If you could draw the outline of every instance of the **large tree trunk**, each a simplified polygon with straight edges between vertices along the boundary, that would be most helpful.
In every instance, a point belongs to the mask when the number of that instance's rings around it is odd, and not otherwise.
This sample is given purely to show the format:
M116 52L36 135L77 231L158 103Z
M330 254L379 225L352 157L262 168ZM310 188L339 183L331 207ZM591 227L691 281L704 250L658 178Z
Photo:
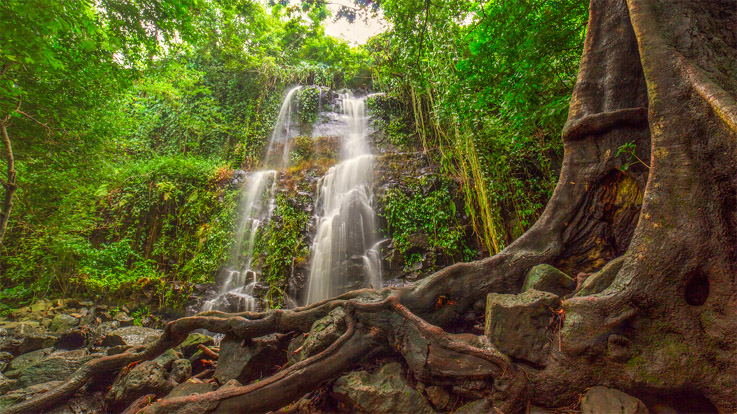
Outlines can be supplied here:
M591 0L588 32L578 80L571 101L569 119L563 131L565 157L559 183L541 219L522 237L499 254L483 261L453 265L408 288L358 291L305 308L259 314L228 315L211 313L172 322L158 343L82 369L70 381L38 399L11 408L12 413L40 410L66 397L95 373L153 355L181 341L189 330L202 327L248 339L274 332L307 332L313 322L339 306L346 310L348 327L342 337L323 352L254 384L187 397L166 399L146 408L147 412L236 412L245 408L257 411L281 407L355 366L370 349L403 358L415 376L427 382L463 384L469 381L488 380L487 394L505 412L520 412L531 402L553 408L573 404L587 387L606 384L645 398L694 400L699 410L737 411L737 209L737 33L737 0ZM617 257L621 265L611 285L599 294L573 297L562 301L564 320L545 366L534 366L506 357L492 346L463 335L464 322L482 313L489 292L518 293L527 270L540 263L550 263L573 275L596 271ZM617 149L630 142L635 144L637 158L643 160L625 171Z

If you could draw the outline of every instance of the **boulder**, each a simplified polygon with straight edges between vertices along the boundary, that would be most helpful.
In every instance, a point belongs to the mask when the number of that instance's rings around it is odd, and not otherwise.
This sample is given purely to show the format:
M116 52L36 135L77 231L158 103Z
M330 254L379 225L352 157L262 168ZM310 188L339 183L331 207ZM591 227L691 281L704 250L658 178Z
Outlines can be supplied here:
M105 336L102 342L102 346L117 346L121 345L134 346L139 346L148 343L157 339L163 331L150 328L135 326L129 326L127 327L119 328L112 331Z
M114 320L120 323L120 326L123 327L132 326L134 323L134 319L131 317L125 312L121 311L116 313L113 319Z
M57 336L51 334L39 328L38 322L14 322L4 324L2 329L0 329L0 352L9 352L14 355L18 355L53 346L57 339Z
M82 349L74 351L58 351L53 353L39 361L21 368L18 372L17 377L18 381L16 385L19 387L26 387L37 384L52 381L63 380L73 373L85 363L91 359L100 355L89 355L86 350Z
M102 392L96 391L98 392L79 392L73 395L72 397L50 411L46 411L45 414L75 414L102 413L106 412L105 405L104 396Z
M553 293L560 296L563 296L573 291L576 286L575 280L554 267L547 264L542 264L533 267L527 274L523 283L522 292L532 289L545 292Z
M39 321L48 315L53 313L54 303L47 299L41 299L28 306L18 309L10 313L11 318L16 321Z
M155 394L160 397L166 395L174 388L175 384L169 380L166 369L156 361L145 361L128 370L122 370L115 379L111 388L105 397L106 403L113 410L119 410L123 409L142 396L149 394Z
M15 404L25 401L50 390L56 387L62 383L62 381L54 381L35 385L21 389L17 389L0 396L0 409L3 409Z
M189 358L193 355L198 351L198 346L201 344L206 346L210 346L214 345L214 340L212 337L198 333L190 333L188 337L179 346L179 348L185 357L185 358Z
M18 356L10 361L8 367L6 374L13 378L17 378L19 371L26 367L37 363L47 358L53 352L53 348L47 348L34 351Z
M401 365L397 361L383 366L373 374L366 371L352 372L339 378L334 384L332 391L332 396L345 405L352 412L375 413L425 413L430 414L435 412L428 401L416 390L408 384L404 378Z
M178 359L173 362L170 374L170 377L174 382L181 383L187 380L191 377L192 373L192 366L191 362L187 359Z
M16 380L13 380L6 377L1 373L0 374L0 395L4 394L13 389L16 388Z
M287 363L287 357L283 350L287 336L274 334L267 336L253 339L243 347L243 340L227 334L221 342L218 362L214 376L222 385L233 378L244 384L268 375Z
M520 294L506 294L490 293L487 297L486 319L485 334L492 344L501 352L511 357L542 365L546 363L549 352L551 332L548 327L554 314L552 310L558 308L560 301L558 296L552 293L539 291L532 289Z
M494 412L493 408L493 404L489 401L485 399L480 399L468 403L462 406L455 411L454 410L454 414L488 414Z
M109 322L103 322L98 324L91 336L91 343L99 346L103 344L104 340L107 336L109 334L120 327L117 321ZM116 346L114 345L107 345L110 346Z
M0 372L4 372L9 365L10 362L13 358L13 354L12 354L8 352L0 352Z
M597 386L589 389L583 397L580 405L582 414L647 414L648 410L642 401L636 398L617 390L601 386Z
M582 283L580 288L576 294L576 296L587 296L600 293L612 284L617 274L620 270L624 262L624 255L609 262L599 271L588 276Z
M49 326L49 330L56 332L64 332L68 331L79 324L79 319L67 314L56 314L52 320Z
M425 388L425 393L428 399L435 408L442 411L446 410L449 407L451 400L450 394L444 389L440 387L436 386L429 386Z

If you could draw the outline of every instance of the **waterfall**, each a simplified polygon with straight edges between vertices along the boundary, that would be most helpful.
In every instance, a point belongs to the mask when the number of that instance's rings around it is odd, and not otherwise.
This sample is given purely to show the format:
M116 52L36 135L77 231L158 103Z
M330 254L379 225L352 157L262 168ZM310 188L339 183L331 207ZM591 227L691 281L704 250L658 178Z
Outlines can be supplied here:
M296 134L292 129L293 115L293 98L301 86L290 89L282 103L276 123L267 148L264 164L276 169L265 169L253 172L248 175L239 205L240 216L230 257L229 268L225 270L227 275L221 285L217 296L203 303L202 311L206 311L215 309L233 312L255 310L256 301L253 294L258 278L259 269L253 263L255 242L259 229L268 224L275 208L276 186L278 170L285 170L288 165L291 142Z
M368 118L365 112L365 98L355 98L348 94L342 94L341 101L345 129L341 137L341 149L342 161L328 170L320 182L316 203L317 219L317 229L312 248L312 255L306 300L308 305L359 287L381 288L381 266L376 229L376 215L371 202L371 188L373 180L373 160L368 141Z

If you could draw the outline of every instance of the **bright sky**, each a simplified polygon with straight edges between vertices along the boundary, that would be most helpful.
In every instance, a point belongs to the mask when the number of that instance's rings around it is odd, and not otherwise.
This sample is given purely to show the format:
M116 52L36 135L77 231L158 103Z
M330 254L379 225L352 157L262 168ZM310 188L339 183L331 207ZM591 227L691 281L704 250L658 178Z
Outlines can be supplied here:
M333 23L332 18L328 18L325 23L325 33L331 36L344 39L353 44L365 44L370 37L382 32L386 30L387 24L382 15L379 11L379 18L371 18L365 21L358 17L353 23L349 23L345 18ZM341 5L354 6L350 0L331 0L328 8L335 16Z

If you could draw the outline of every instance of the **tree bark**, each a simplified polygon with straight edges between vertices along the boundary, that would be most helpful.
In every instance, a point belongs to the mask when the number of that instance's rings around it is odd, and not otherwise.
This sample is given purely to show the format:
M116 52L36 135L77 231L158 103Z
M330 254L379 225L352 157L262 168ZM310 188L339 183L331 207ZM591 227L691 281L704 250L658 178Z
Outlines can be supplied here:
M172 322L161 340L147 349L132 351L103 367L111 370L135 359L149 358L182 340L188 330L202 327L248 339L271 333L308 332L313 322L339 306L346 309L348 328L340 339L320 354L253 384L177 399L165 399L146 408L146 412L233 412L247 407L256 411L278 408L351 369L368 351L362 342L405 361L413 375L427 383L454 384L486 380L489 388L480 392L504 412L522 412L530 402L551 408L573 405L586 388L600 384L615 387L648 400L691 399L699 411L737 412L737 226L737 35L734 30L737 13L736 0L591 0L588 31L577 82L571 99L569 119L562 132L565 154L559 182L541 218L526 234L497 255L484 260L453 265L409 287L358 291L303 308L231 315L214 312ZM480 339L463 333L466 320L482 315L488 292L519 293L526 271L540 263L552 264L572 275L596 271L619 256L622 263L611 285L598 294L569 297L562 301L563 323L544 367L513 360ZM12 414L51 406L69 395L92 374L90 369L42 397L10 408ZM649 161L622 171L625 160L616 156L619 148L633 142L637 158Z

